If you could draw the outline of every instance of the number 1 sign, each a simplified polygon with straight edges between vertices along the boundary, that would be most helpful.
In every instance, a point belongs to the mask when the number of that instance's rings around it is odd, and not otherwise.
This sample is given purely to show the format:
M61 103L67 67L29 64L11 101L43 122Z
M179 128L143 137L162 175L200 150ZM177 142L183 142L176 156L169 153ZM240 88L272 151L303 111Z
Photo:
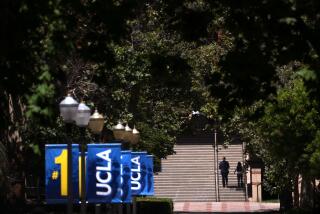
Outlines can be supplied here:
M67 182L68 174L68 170L67 159L68 153L66 144L54 144L50 145L45 145L45 158L46 156L45 165L46 199L47 203L51 204L60 203L67 203L68 187L68 180ZM72 144L72 164L73 168L72 177L73 189L73 193L74 203L78 202L79 194L79 179L78 175L79 175L78 165L79 153L79 149L78 144Z

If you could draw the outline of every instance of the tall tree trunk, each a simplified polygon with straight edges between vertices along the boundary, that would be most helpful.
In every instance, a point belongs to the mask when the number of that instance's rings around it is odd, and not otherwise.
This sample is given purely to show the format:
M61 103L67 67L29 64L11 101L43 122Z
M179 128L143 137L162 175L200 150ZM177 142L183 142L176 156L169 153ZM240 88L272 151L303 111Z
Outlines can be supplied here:
M299 174L298 174L296 175L295 176L293 182L294 198L293 197L294 203L294 207L297 207L295 208L299 207Z
M25 109L21 99L18 95L13 95L5 91L0 89L0 106L3 111L0 117L0 184L0 207L2 202L8 206L7 202L14 200L24 201L23 188L23 180L24 176L23 174L23 170L17 170L17 165L24 161L21 158L19 159L21 151L19 147L22 141L19 128L25 123L24 114ZM17 180L13 183L10 183L9 176L13 180ZM17 183L18 180L21 183Z
M313 207L313 196L312 181L311 177L307 175L302 175L301 188L301 193L300 206L301 208L310 209Z

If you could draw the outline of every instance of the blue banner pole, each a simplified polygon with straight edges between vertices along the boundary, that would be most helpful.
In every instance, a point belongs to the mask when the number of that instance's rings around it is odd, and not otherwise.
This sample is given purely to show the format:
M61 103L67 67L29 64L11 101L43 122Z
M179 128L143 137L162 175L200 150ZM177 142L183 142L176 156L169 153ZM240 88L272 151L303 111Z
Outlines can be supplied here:
M131 181L131 160L132 154L131 156L131 151L122 151L121 154L121 178L122 176L121 183L121 191L120 189L121 195L121 199L122 203L130 203L132 202Z
M147 155L146 158L147 177L147 190L146 195L151 196L155 195L154 194L154 185L153 168L153 155Z

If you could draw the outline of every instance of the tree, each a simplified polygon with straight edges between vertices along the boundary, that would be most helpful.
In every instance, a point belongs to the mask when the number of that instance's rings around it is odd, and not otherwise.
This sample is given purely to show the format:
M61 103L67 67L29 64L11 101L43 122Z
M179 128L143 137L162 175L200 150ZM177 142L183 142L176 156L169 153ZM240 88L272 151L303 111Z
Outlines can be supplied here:
M197 50L204 59L206 52L205 47L199 50L197 46L182 39L178 31L170 30L170 26L174 21L168 16L165 8L170 10L177 6L163 2L114 1L110 2L98 1L52 1L33 3L22 1L15 3L4 1L1 9L6 16L1 20L2 29L8 30L1 32L3 48L1 54L0 64L2 71L0 93L5 96L0 102L2 108L9 109L1 117L5 123L1 123L1 141L6 147L9 160L15 160L11 164L20 168L22 180L24 174L36 171L28 167L28 160L41 159L45 142L62 142L64 138L63 124L59 121L57 104L69 90L79 100L84 99L91 107L99 109L107 117L109 129L120 117L131 125L135 123L142 133L141 143L136 147L154 153L158 159L163 158L172 153L175 136L180 132L181 126L194 108L198 109L205 105L208 112L213 111L212 103L206 104L209 94L207 88L202 84L206 70L202 73L198 73L195 54ZM184 8L192 13L203 12L200 7L189 6ZM78 132L73 130L72 136L76 140ZM30 152L35 155L31 158L25 155ZM199 37L192 37L195 41Z
M306 176L317 176L317 163L319 156L319 138L316 111L317 103L312 101L319 97L319 84L314 80L319 67L319 25L319 2L301 0L227 1L223 0L211 2L182 0L176 1L69 1L52 0L41 2L18 1L1 1L1 41L0 59L1 77L0 81L1 109L8 109L2 114L0 128L1 142L7 149L8 160L17 160L15 164L27 163L25 153L30 149L38 156L43 150L43 142L62 142L64 137L63 124L58 118L57 104L68 91L79 100L83 99L93 108L98 108L106 117L108 122L105 128L110 128L120 118L141 130L141 142L134 149L144 149L156 155L158 160L172 153L176 136L183 131L183 126L192 110L199 110L211 118L215 118L223 121L230 135L240 134L242 139L265 153L260 154L268 166L270 183L277 184L278 192L291 185L289 178L297 174L291 174L293 169ZM75 128L72 134L75 141L79 135ZM304 80L292 73L304 74ZM279 169L286 173L283 177L278 175ZM293 72L285 73L287 66ZM303 65L308 68L297 72ZM302 164L309 166L304 172ZM298 156L298 164L292 161Z
M216 72L210 76L210 84L212 95L218 97L224 97L220 103L220 111L227 115L232 115L232 110L237 106L249 106L257 100L267 98L270 93L276 93L276 87L271 83L277 80L276 70L280 67L295 61L301 62L317 72L319 67L319 49L320 45L318 38L320 34L318 13L320 5L318 1L292 0L285 0L277 1L273 0L257 1L252 1L243 0L239 1L218 1L212 2L210 7L215 8L216 13L221 17L221 23L223 32L229 32L233 42L233 47L219 63L221 72Z
M317 176L313 173L319 168L314 165L315 161L319 161L318 156L318 149L317 135L319 128L317 125L319 121L318 110L319 106L317 102L310 97L310 90L307 89L305 81L301 75L306 71L302 69L294 74L287 80L285 84L278 88L276 95L269 98L269 100L259 102L246 110L238 111L232 122L232 127L237 127L243 139L249 144L249 148L263 160L266 168L266 182L265 186L271 191L280 194L295 191L295 205L299 207L298 179L300 175L302 176L301 197L301 207L312 208L312 194L310 186L313 179ZM290 197L288 201L281 200L281 204L290 209ZM313 72L307 69L308 74Z

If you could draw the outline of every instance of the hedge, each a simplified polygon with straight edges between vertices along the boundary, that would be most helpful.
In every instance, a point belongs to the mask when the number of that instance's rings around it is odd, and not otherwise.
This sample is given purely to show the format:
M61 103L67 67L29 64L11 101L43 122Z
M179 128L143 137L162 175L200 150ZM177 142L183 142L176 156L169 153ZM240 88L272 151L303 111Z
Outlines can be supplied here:
M137 197L137 213L140 214L145 214L149 213L156 214L173 214L173 203L171 199L167 198L163 198L147 197Z

